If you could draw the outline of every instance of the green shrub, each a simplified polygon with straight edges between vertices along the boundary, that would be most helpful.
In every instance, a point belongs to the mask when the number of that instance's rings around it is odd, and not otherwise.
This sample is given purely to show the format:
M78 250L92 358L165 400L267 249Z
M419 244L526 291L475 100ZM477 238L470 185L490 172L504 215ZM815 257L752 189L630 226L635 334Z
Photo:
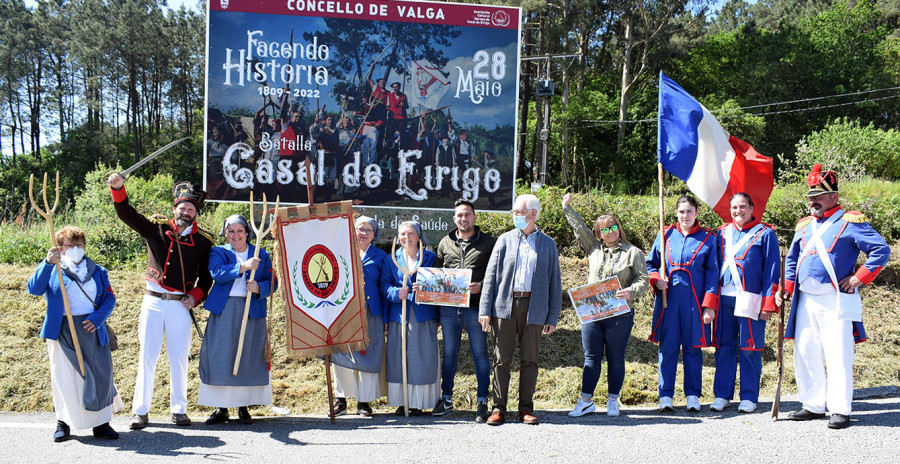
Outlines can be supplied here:
M0 225L0 263L11 264L24 264L29 265L34 264L45 258L50 244L49 232L45 224L40 224L41 227L35 226L24 230L15 226L5 225Z
M867 177L895 180L900 179L900 131L876 129L871 121L867 126L862 126L858 120L850 120L845 118L836 120L821 130L813 133L799 142L796 147L796 162L788 165L786 170L805 175L815 163L821 163L825 169L838 169L841 180L860 181Z

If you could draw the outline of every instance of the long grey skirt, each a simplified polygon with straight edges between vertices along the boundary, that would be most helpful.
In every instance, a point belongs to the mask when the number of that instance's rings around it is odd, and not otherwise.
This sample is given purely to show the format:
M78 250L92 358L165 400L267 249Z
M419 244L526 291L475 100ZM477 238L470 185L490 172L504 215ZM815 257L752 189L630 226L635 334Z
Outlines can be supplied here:
M368 346L364 350L348 353L338 353L331 355L331 363L345 368L357 370L361 372L374 373L381 372L382 364L382 355L384 348L384 335L383 318L380 316L373 316L367 311L368 332L370 341Z
M435 383L438 379L439 368L438 363L437 320L426 321L421 323L416 320L414 310L408 310L407 357L408 383L412 385L427 385ZM388 383L402 383L402 356L401 323L395 322L390 322L388 328L387 347L386 378Z
M207 385L228 386L255 386L269 384L269 374L265 354L267 340L266 319L248 319L238 376L232 375L240 333L245 297L229 297L220 315L210 314L202 341L199 363L201 381Z
M109 346L100 346L97 332L89 333L83 330L82 325L88 315L74 315L73 319L85 366L84 387L82 402L85 410L90 411L99 411L111 405L114 399L118 393L113 381L113 364ZM68 359L80 375L80 371L74 347L72 336L67 323L63 323L59 334L58 341Z

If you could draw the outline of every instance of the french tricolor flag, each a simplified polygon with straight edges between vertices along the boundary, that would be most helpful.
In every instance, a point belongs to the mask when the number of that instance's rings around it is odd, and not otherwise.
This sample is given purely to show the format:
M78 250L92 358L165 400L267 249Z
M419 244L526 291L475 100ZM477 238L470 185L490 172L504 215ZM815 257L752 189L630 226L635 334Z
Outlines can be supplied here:
M671 79L660 72L658 126L658 160L666 171L685 181L693 193L727 222L731 221L730 200L734 193L745 192L754 200L754 217L761 218L774 185L772 159L761 155L748 144L727 133L709 111Z

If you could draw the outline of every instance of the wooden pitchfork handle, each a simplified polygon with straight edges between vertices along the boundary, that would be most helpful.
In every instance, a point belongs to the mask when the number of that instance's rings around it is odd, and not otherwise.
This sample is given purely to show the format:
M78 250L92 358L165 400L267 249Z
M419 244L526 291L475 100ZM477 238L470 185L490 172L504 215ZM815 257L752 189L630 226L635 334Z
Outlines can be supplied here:
M55 199L52 209L49 205L47 198L47 173L45 172L43 178L43 199L46 210L42 210L38 205L33 196L33 185L34 175L32 174L29 181L29 197L33 208L47 221L51 242L51 246L56 247L56 242L53 220L53 214L58 206L59 194L59 173L57 170L56 177ZM83 356L77 334L65 285L63 279L61 268L58 261L55 266L66 315L80 371L82 376L86 375Z
M260 227L257 227L253 210L253 194L251 190L250 197L250 213L251 225L256 236L256 244L253 257L258 259L261 245L262 237L270 232L274 225L274 221L270 223L268 227L264 229L265 223L265 217L267 210L267 203L265 193L263 193L263 204ZM240 361L242 354L252 295L252 293L248 291L246 296L237 351L232 373L235 377L238 373ZM248 280L254 280L256 269L252 269ZM275 209L277 215L277 209L279 208L280 196L277 195Z
M405 417L409 416L408 380L407 357L407 300L402 298L401 327L402 378L403 388L404 412ZM396 257L396 252L397 236L392 243L392 249L391 256L393 261L397 267L403 274L402 287L406 289L409 276L416 272L421 264L424 254L421 238L419 241L419 256L418 261L415 267L416 271L410 271L406 259L405 245L402 248L405 260L405 266L401 267Z

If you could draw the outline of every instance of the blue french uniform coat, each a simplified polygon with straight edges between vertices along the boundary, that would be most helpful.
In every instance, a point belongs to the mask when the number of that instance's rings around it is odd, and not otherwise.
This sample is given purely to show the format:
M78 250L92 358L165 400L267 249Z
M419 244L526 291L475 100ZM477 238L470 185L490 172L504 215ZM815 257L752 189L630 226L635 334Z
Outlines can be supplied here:
M806 255L800 256L807 241L812 235L812 221L820 225L836 214L840 215L835 224L826 231L822 237L826 252L832 263L838 281L853 274L866 285L873 281L889 260L891 250L884 239L871 226L859 211L844 212L839 205L824 213L824 219L819 219L814 216L805 217L798 222L790 249L785 262L785 289L793 295L791 310L785 332L785 338L790 339L794 338L795 333L797 294L801 282L809 276L820 282L830 284L831 280L814 246ZM853 323L855 342L863 342L866 338L862 321ZM866 253L867 258L864 264L856 270L856 263L860 252Z
M702 308L718 309L719 280L718 238L713 231L696 225L685 237L680 230L680 226L676 224L665 228L667 258L666 263L666 272L670 288L674 285L688 285L692 290L691 304L693 316L693 333L692 340L696 341L695 347L713 347L711 326L702 324ZM646 262L651 288L658 293L654 283L660 280L661 249L660 236L657 235ZM658 295L655 300L651 333L648 339L656 343L660 343L659 336L664 309L662 298Z
M47 310L39 336L51 340L57 340L65 317L65 308L54 264L50 264L45 260L39 265L27 283L27 291L31 294L37 296L44 295L47 302ZM92 277L96 285L97 293L95 310L85 317L95 325L100 346L105 346L110 342L105 322L110 315L116 303L116 299L108 279L107 271L102 267L97 265ZM63 279L65 286L72 282L67 275L63 274ZM75 330L83 330L80 326Z
M762 296L762 312L777 312L775 297L779 287L780 253L777 235L771 226L755 219L741 228L732 222L718 228L721 287L724 287L732 282L731 270L725 268L725 235L732 228L732 241L736 244L757 226L761 226L745 244L735 251L735 262L744 290ZM750 323L745 317L740 325L739 342L740 349L763 350L764 333L754 333L754 326L764 327L765 322L760 320L761 324Z
M364 282L364 291L369 312L372 316L383 316L384 309L389 303L385 301L381 291L381 280L382 271L385 261L392 263L387 253L372 244L366 249L362 258L362 262Z
M209 270L215 282L204 304L204 308L216 315L221 314L224 308L235 279L240 278L248 280L250 272L239 273L240 265L230 244L215 247L210 251ZM258 283L260 291L259 295L252 294L250 299L249 318L258 319L266 317L266 299L272 290L272 263L268 254L264 249L259 249L260 264L254 276L254 280ZM248 256L252 257L255 252L255 246L248 243Z
M402 304L398 294L403 282L403 272L394 264L393 260L385 258L383 263L381 275L381 292L386 298L390 304L386 321L402 323ZM412 308L419 323L438 318L438 306L415 304L415 296L411 286L416 282L417 272L409 276L407 287L410 291L407 300L407 309ZM420 253L424 253L420 267L432 267L436 259L436 255L432 252L427 250L421 250ZM398 263L402 266L406 265L403 248L395 251Z

